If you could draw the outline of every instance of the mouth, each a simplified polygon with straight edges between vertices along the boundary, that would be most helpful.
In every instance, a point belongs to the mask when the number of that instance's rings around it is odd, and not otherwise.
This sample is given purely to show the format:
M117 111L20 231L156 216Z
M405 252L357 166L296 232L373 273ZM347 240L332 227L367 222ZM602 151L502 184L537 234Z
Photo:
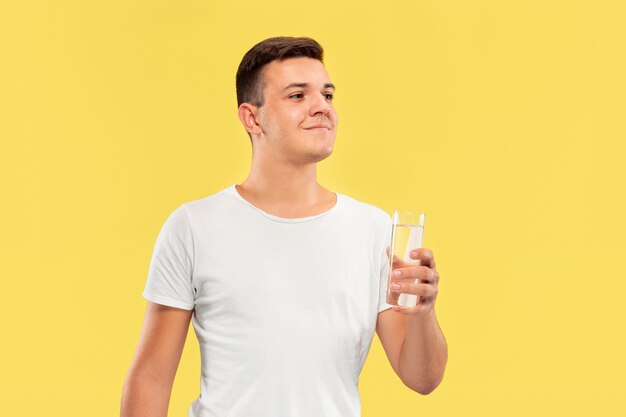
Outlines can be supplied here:
M309 126L303 128L306 130L321 129L325 129L330 130L331 128L331 126L324 124L316 124Z

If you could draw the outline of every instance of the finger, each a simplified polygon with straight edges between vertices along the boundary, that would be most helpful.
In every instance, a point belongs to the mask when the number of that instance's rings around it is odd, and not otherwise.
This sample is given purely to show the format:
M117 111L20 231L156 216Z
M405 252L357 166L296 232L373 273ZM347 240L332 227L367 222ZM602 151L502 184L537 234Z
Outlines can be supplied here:
M392 271L391 276L392 280L414 279L418 279L422 281L431 283L438 282L438 274L436 271L424 266L412 266L414 267L397 268Z
M390 286L391 292L417 295L421 297L432 298L436 297L438 292L438 287L434 286L430 284L419 283L395 282Z
M392 265L392 269L394 269L406 266L407 263L401 258L397 255L393 255ZM385 251L388 259L389 259L390 254L391 250L389 246L387 246Z
M429 267L434 268L435 266L434 255L432 251L426 248L417 248L410 252L410 259L420 260L420 265Z
M392 266L392 270L399 268L404 268L412 264L412 262L407 262L395 254L393 257Z

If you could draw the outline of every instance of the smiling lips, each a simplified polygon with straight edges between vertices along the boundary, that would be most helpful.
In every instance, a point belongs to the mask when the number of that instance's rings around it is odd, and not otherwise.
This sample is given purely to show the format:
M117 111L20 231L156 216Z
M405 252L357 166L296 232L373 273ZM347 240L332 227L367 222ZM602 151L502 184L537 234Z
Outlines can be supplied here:
M316 124L314 125L308 126L303 129L308 130L322 128L330 130L332 128L328 125L324 124Z

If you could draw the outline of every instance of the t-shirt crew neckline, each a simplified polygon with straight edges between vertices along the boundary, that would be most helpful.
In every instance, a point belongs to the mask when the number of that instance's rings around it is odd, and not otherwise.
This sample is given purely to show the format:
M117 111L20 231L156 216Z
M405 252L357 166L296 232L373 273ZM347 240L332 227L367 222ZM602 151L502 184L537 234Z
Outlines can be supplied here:
M336 210L339 205L343 197L340 193L335 193L336 197L336 201L335 205L326 211L315 215L305 217L295 218L285 218L273 215L262 210L251 203L242 197L239 193L236 188L236 184L233 184L225 190L238 200L244 203L262 215L269 219L277 222L288 223L298 223L311 221L322 217Z

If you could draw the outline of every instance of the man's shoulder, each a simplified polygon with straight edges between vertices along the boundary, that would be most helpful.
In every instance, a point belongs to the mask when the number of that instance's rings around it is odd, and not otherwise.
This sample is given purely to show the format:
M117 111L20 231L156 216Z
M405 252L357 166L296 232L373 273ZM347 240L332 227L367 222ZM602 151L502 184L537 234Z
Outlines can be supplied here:
M232 196L232 186L229 186L214 193L197 199L190 200L178 205L173 211L174 213L179 212L184 212L189 218L196 218L199 216L204 216L216 213L223 210L230 210L231 207L235 200Z
M348 210L351 210L355 214L363 216L383 222L387 222L390 218L387 212L380 208L374 205L344 194L342 194L342 197Z
M230 186L219 190L209 195L196 199L190 200L181 205L183 205L190 209L201 207L210 206L223 203L225 201L231 202L230 201L233 186Z

